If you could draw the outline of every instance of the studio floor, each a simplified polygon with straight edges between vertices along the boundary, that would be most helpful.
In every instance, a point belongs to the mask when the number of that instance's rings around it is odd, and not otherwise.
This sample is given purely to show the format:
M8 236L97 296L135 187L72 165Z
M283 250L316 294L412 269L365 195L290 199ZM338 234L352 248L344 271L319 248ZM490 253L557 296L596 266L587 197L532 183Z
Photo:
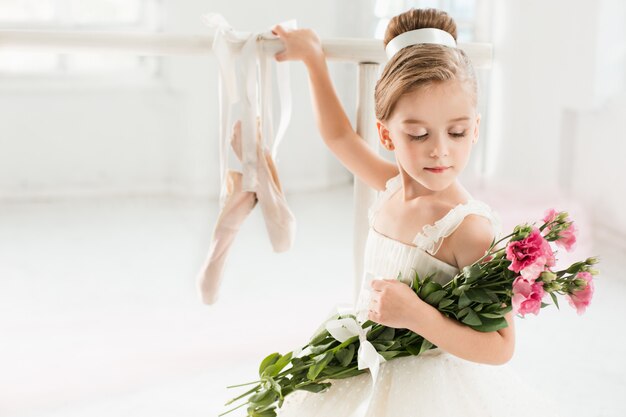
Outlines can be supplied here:
M94 417L149 416L153 417L216 416L230 408L223 404L244 391L224 387L255 380L260 360L271 352L286 353L304 343L335 306L352 301L352 188L348 184L325 191L288 195L289 204L297 219L297 238L291 251L273 254L258 207L246 220L230 252L219 300L212 306L201 304L194 279L208 248L218 208L215 201L192 199L124 198L0 203L0 417ZM564 417L620 417L626 415L626 405L621 397L626 390L625 337L619 320L626 315L626 281L622 273L626 254L590 237L589 222L581 221L581 246L565 260L581 260L593 255L601 256L593 303L586 313L579 317L563 299L560 312L552 306L543 309L540 315L516 319L516 353L510 364L526 381L562 405ZM539 220L548 204L524 199L525 205L513 205L506 195L484 194L485 199L501 214L506 229L518 220ZM578 205L571 208L573 218L584 214ZM245 416L243 407L228 416Z

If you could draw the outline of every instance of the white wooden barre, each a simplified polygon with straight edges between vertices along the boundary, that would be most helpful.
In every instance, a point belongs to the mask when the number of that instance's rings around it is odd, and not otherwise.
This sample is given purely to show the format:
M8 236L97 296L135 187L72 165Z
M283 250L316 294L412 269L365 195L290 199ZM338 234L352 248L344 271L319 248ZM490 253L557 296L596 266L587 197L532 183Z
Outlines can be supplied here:
M27 48L31 50L43 50L67 53L94 52L108 52L163 56L178 55L200 55L209 53L213 40L212 35L185 35L150 33L126 33L63 31L6 30L0 30L0 48ZM383 63L387 61L382 40L358 38L331 38L322 40L322 47L328 59L355 62ZM459 43L459 47L467 52L475 67L490 67L492 58L492 45L487 43ZM262 39L265 50L269 53L276 53L283 49L281 41L277 39Z

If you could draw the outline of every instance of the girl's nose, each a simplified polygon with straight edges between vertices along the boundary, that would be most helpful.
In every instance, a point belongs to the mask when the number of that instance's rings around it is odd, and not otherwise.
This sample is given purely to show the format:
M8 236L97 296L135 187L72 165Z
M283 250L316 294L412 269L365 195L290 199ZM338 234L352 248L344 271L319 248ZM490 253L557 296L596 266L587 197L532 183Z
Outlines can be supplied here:
M431 157L440 157L447 156L448 152L447 144L446 144L445 140L440 137L433 141L433 148L431 151Z

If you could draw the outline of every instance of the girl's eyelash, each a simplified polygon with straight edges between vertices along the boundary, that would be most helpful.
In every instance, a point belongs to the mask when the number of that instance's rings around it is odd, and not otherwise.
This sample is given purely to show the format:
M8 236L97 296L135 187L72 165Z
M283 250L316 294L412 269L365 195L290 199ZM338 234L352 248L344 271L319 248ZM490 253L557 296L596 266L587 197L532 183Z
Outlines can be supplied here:
M411 135L407 135L413 140L421 140L425 138L428 134L424 134L424 135L417 136ZM451 136L459 138L464 137L465 137L465 132L461 133L450 133Z

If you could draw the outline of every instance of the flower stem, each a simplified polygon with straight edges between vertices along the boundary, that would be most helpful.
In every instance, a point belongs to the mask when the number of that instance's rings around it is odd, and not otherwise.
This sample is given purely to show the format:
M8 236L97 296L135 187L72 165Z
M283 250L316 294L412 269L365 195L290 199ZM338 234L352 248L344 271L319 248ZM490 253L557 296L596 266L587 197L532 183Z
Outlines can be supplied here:
M236 410L237 409L249 403L245 402L247 403L243 403L236 407L232 409L218 415L218 417L220 417L231 412Z
M228 386L225 388L232 388L244 386L253 384L263 382L260 380L256 381L241 384Z
M245 396L250 394L255 391L261 386L259 385L257 385L257 386L240 395L239 396L228 401L225 405L228 405L241 398Z

